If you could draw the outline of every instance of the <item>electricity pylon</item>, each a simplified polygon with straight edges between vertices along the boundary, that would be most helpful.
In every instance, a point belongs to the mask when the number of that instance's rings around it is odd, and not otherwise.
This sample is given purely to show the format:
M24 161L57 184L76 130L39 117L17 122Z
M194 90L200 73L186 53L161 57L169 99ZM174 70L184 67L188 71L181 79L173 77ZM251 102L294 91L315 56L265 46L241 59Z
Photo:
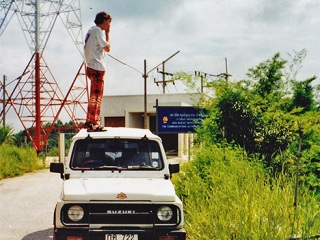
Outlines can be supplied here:
M61 112L65 111L77 128L80 129L80 122L84 120L88 98L87 79L85 75L85 67L83 62L74 78L68 91L64 91L59 86L43 57L43 53L50 37L55 24L58 19L61 19L78 50L83 59L83 42L82 27L80 7L80 0L2 0L0 3L0 37L9 25L11 19L16 16L18 19L31 53L31 57L29 62L20 77L12 81L15 85L12 91L9 93L4 85L0 81L0 87L5 95L4 105L0 117L11 109L16 113L35 149L39 152L47 145L47 140Z

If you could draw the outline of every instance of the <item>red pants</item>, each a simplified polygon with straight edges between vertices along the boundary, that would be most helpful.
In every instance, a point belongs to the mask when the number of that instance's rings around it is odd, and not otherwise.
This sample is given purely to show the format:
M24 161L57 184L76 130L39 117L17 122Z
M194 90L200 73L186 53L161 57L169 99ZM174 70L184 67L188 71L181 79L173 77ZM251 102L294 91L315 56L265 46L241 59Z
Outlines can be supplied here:
M100 113L103 94L104 86L104 76L105 72L103 71L99 71L89 68L86 69L86 74L91 81L90 94L88 105L86 122L95 125L97 124L100 125Z

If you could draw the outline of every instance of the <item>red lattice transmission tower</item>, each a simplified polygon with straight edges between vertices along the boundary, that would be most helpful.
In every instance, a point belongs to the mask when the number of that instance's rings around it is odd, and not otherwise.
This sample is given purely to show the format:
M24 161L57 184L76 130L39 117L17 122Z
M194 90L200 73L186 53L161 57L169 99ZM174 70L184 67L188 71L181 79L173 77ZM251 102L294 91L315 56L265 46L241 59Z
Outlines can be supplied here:
M60 88L42 54L46 46L55 24L58 19L61 20L79 51L83 60L83 47L82 26L79 0L14 0L10 1L2 0L0 4L0 38L9 24L10 20L14 17L18 17L20 25L31 51L31 58L20 77L9 83L14 85L11 92L7 92L5 80L0 82L0 87L5 96L3 100L3 109L0 108L1 114L1 121L9 110L14 111L18 117L35 149L39 152L47 145L47 140L57 120L62 112L67 114L78 130L81 124L85 119L86 107L88 99L87 79L85 75L85 67L83 62L73 80L70 80L71 84L69 90Z

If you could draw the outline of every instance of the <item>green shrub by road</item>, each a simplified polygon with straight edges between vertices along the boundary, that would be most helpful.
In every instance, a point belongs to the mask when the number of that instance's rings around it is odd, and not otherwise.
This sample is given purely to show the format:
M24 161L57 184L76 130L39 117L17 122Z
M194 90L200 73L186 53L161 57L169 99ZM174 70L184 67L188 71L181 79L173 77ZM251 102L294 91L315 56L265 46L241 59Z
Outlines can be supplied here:
M0 179L2 179L22 175L25 173L30 172L43 168L43 164L41 160L37 156L36 151L32 148L20 148L12 145L2 144L0 147Z
M183 164L181 173L174 176L173 180L175 184L178 195L182 198L184 205L186 228L188 235L188 239L194 240L231 239L288 239L293 236L300 236L302 240L320 233L320 201L308 189L300 188L297 207L294 206L294 178L289 176L271 178L259 164L246 157L242 150L228 148L224 150L216 145L208 145L195 149L194 160Z

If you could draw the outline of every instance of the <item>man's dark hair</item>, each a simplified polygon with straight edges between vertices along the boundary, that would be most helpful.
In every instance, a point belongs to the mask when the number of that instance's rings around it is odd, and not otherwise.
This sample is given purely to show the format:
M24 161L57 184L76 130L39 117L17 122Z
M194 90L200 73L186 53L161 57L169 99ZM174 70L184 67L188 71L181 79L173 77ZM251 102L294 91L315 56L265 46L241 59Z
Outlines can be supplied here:
M95 21L94 19L95 24L102 24L104 20L112 19L110 15L108 13L104 12L99 12L96 16Z

